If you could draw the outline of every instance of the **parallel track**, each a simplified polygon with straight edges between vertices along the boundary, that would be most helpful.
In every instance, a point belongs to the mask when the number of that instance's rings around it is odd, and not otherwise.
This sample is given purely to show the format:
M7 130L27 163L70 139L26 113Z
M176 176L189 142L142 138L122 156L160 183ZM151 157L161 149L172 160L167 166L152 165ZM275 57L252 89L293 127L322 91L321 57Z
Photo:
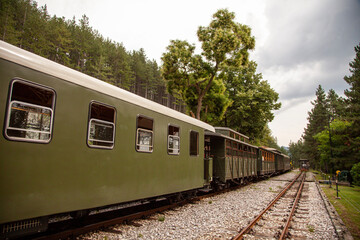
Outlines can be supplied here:
M275 203L277 203L292 186L294 186L294 183L302 176L300 185L299 186L293 202L292 204L291 211L287 218L285 226L284 226L280 236L279 239L284 239L288 231L288 228L290 224L293 215L301 195L306 176L306 172L301 172L298 176L281 191L269 204L254 220L237 235L232 239L236 240L243 239L250 231L263 216L266 213L273 207ZM277 236L272 236L275 237Z

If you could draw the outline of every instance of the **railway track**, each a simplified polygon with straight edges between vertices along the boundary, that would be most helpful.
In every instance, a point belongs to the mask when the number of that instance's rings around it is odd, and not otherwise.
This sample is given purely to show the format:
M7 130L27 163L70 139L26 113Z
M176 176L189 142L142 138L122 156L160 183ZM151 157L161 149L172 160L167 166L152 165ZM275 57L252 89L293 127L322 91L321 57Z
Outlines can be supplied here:
M76 229L71 229L67 228L65 232L56 234L52 236L47 235L39 239L77 239L99 239L117 239L119 238L130 239L142 236L147 239L155 237L157 239L193 239L197 238L202 239L224 238L231 239L239 228L238 215L245 217L241 222L241 227L245 226L246 222L253 218L255 214L251 214L251 211L261 212L260 208L250 210L243 212L241 210L239 215L233 214L234 220L234 226L227 225L223 228L219 225L220 229L213 229L217 221L210 221L205 224L201 221L198 226L196 223L200 217L186 217L196 211L205 211L207 217L212 218L212 205L216 204L215 209L221 208L224 204L219 204L218 200L212 199L212 203L206 199L202 208L195 207L191 207L184 213L178 210L176 205L161 208L147 209L151 211L148 211L136 213L126 216L112 218L107 221L99 222L80 226ZM317 191L313 182L308 182L303 185L303 192L300 200L296 208L296 213L291 221L291 226L286 237L293 239L338 239L331 231L329 223L323 223L323 215L317 215L317 209L322 203L319 199L314 200L314 194L317 195ZM282 229L286 222L286 217L290 212L292 205L289 203L295 201L291 199L295 193L294 189L300 187L299 177L293 184L294 186L286 192L279 202L274 204L269 213L264 214L255 227L242 237L246 239L279 239L281 235ZM275 185L271 184L267 184L265 188L257 190L260 192L267 191L270 187L272 199L276 193L272 189L285 185L279 184ZM166 217L166 221L159 223L158 215ZM247 206L248 201L239 201L239 206ZM261 200L264 207L271 198L268 196L267 201ZM221 217L217 219L226 219L227 223L231 222L231 218ZM225 209L232 211L236 210L224 205ZM249 188L252 192L256 192L257 187ZM186 221L191 224L181 223L184 216ZM199 228L203 226L208 230L203 231ZM265 195L257 194L257 199ZM172 208L177 208L172 211L165 211ZM136 220L140 218L145 218L149 220ZM242 197L238 196L233 199L242 199ZM250 213L246 218L245 212ZM197 206L197 203L188 206ZM251 204L257 204L253 200ZM226 202L231 201L231 199L227 199ZM182 216L179 220L178 214ZM312 225L313 229L308 228ZM213 213L219 213L218 210ZM287 182L290 180L282 180ZM210 233L206 232L210 229Z
M306 172L302 172L280 192L261 213L250 222L240 233L233 238L234 240L245 239L260 239L262 238L267 239L272 238L281 239L285 239L288 233L289 227L295 212L297 211L297 207L304 187L304 183L306 178ZM298 209L298 213L297 217L300 218L302 217L298 215L306 214L306 208L302 214L300 209Z

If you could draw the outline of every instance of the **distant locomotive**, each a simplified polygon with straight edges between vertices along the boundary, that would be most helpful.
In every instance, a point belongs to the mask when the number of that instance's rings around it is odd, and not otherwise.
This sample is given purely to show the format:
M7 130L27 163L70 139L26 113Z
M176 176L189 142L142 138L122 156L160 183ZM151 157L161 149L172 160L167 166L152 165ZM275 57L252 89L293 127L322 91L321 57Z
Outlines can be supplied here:
M219 188L232 184L239 184L257 177L286 171L290 169L290 162L288 157L275 150L249 144L247 137L228 128L215 128L210 125L136 95L8 44L0 40L0 94L1 124L4 133L0 139L0 213L1 237L8 237L17 234L25 234L46 230L49 217L65 214L82 215L90 210L142 199L170 198L180 193L194 192L212 187Z
M299 161L299 165L300 171L308 171L310 167L310 164L308 159L300 159Z

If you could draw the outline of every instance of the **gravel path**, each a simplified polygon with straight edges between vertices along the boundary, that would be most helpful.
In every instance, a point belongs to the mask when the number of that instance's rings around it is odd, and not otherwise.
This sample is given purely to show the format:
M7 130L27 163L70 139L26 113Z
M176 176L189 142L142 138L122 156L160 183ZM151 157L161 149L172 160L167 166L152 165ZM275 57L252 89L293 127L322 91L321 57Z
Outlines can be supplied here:
M236 235L240 229L244 227L259 213L264 209L267 205L277 194L298 172L293 171L274 178L249 185L234 191L201 200L197 202L158 214L146 219L135 220L127 225L123 224L112 227L103 231L98 231L81 236L77 239L230 239ZM302 202L301 208L308 211L308 219L297 220L290 232L294 236L300 235L304 236L308 239L336 239L334 229L314 182L306 182L306 201ZM312 177L310 176L306 179L311 181Z

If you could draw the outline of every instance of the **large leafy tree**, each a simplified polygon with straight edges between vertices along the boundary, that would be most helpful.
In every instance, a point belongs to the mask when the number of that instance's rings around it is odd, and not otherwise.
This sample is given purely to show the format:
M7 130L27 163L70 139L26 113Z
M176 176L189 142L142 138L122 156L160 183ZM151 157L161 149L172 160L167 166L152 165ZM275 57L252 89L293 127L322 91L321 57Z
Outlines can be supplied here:
M251 61L246 68L230 68L222 74L232 104L227 110L224 118L219 124L223 126L228 126L248 136L253 139L260 138L263 134L264 129L269 122L273 120L274 116L272 111L280 109L282 103L277 103L278 99L278 94L272 89L267 81L262 80L262 76L260 73L256 73L257 64L255 62Z
M195 54L195 46L186 41L176 40L172 40L162 58L163 63L162 70L162 74L167 83L168 90L171 94L179 96L187 105L189 110L196 109L195 117L199 120L203 111L204 99L212 86L221 85L222 79L219 77L221 72L225 71L229 67L235 67L240 68L246 66L248 62L248 51L254 48L255 44L255 39L251 35L251 30L248 26L240 24L234 21L235 14L225 9L221 9L215 13L209 26L205 27L199 27L197 32L198 40L201 42L202 50L201 54ZM224 104L223 109L229 106L229 101L223 101ZM213 84L216 79L219 84Z

